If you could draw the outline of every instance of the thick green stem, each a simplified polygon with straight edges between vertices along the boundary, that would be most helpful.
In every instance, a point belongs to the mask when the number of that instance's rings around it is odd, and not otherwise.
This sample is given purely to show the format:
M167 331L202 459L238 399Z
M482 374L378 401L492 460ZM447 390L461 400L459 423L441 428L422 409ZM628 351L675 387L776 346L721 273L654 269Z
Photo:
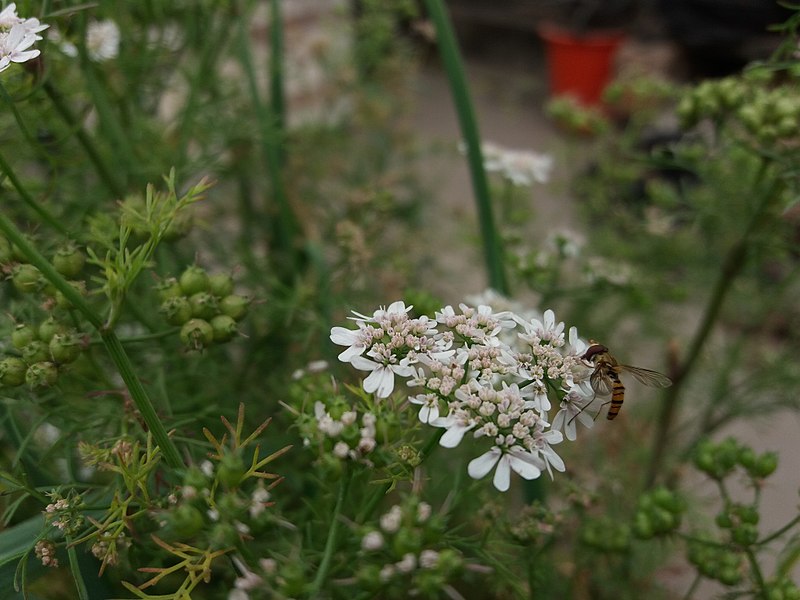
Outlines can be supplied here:
M286 126L286 107L284 89L283 62L283 47L284 43L283 22L281 7L281 0L271 0L270 7L270 56L269 65L270 101L276 129L282 137ZM284 160L283 152L284 148L282 144L281 151L280 162Z
M336 549L336 539L340 523L342 510L352 476L352 471L346 468L340 480L336 502L330 524L322 559L318 568L309 596L311 598L317 598L322 589L329 572L332 559Z
M36 267L42 274L84 317L99 333L103 342L125 383L133 400L165 458L167 464L174 468L181 468L183 464L177 449L168 435L135 371L131 362L114 331L106 328L102 319L92 308L81 294L63 278L43 255L30 244L16 227L4 214L0 213L0 229L7 239L21 251L32 265Z
M744 231L725 256L718 278L686 355L673 374L673 385L666 390L664 394L645 484L648 489L654 485L664 459L664 453L668 443L671 427L683 397L681 393L689 376L697 365L698 360L711 332L718 321L723 304L734 282L744 269L752 235L763 223L771 203L778 195L780 181L776 179L766 190L759 204L755 209ZM752 189L757 193L768 170L768 164L765 159L756 177Z
M488 182L483 162L480 138L474 111L458 47L451 23L442 0L424 0L436 32L440 56L449 80L454 103L465 143L480 226L484 252L490 287L507 296L509 288L504 268L501 238L495 224Z

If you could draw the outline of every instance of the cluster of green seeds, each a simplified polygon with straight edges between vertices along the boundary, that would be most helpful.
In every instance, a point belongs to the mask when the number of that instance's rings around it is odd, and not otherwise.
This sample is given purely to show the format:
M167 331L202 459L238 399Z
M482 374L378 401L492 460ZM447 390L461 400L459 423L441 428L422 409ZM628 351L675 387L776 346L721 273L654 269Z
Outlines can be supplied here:
M53 386L65 367L77 360L87 345L88 338L64 322L59 315L69 307L69 303L63 295L47 282L36 267L26 262L25 257L4 238L0 237L0 268L17 292L24 295L42 295L42 304L50 314L40 322L18 323L11 335L11 343L0 363L0 385L7 387L16 387L26 384L33 389ZM52 257L53 267L78 290L85 294L85 281L75 279L80 276L86 261L84 253L75 245L70 243L58 249Z
M198 350L231 340L238 332L238 322L247 314L250 298L234 293L234 284L231 275L226 273L209 274L199 266L194 265L187 268L179 278L169 278L159 283L158 290L162 302L160 310L169 324L181 327L180 338L189 349Z

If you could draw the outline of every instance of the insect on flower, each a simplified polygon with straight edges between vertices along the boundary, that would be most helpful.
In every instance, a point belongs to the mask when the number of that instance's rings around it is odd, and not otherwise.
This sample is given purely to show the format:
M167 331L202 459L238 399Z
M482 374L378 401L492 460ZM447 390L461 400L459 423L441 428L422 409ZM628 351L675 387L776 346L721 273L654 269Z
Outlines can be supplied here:
M652 387L664 388L672 385L672 381L666 376L658 372L642 368L621 364L610 354L607 347L590 339L590 345L581 358L595 367L594 371L590 377L590 384L596 395L603 396L611 395L610 404L607 415L608 420L614 419L618 414L624 401L625 389L620 379L620 374L629 374L642 384Z

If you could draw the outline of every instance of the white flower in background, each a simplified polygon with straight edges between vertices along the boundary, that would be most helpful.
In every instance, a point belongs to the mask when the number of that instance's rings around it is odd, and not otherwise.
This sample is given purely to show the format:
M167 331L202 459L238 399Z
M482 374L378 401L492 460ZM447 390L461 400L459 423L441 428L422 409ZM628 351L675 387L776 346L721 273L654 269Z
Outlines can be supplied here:
M88 56L92 61L101 62L114 59L118 56L120 41L120 30L116 23L112 20L107 19L100 21L94 21L88 24L86 32L86 47Z
M419 563L420 567L424 569L434 569L438 565L439 559L439 554L436 550L427 549L420 552Z
M384 539L381 533L377 531L371 531L365 535L362 539L361 544L362 549L369 551L373 551L378 550L383 547L384 543Z
M402 519L402 511L400 505L393 505L389 511L380 517L379 521L381 529L388 533L394 533L398 531L400 527Z
M30 49L34 43L42 39L39 33L50 26L42 24L35 18L24 19L18 16L15 3L11 3L0 12L0 73L10 67L12 63L22 63L37 57L41 52L37 49Z
M491 142L484 142L481 146L485 171L497 173L514 185L519 186L529 186L535 183L545 183L549 181L553 166L553 158L549 155L523 150L516 150L505 148ZM462 153L466 153L466 146L463 142L459 144L459 149Z
M412 553L406 553L401 560L394 564L398 572L403 573L410 573L416 569L417 564L417 560L416 556Z

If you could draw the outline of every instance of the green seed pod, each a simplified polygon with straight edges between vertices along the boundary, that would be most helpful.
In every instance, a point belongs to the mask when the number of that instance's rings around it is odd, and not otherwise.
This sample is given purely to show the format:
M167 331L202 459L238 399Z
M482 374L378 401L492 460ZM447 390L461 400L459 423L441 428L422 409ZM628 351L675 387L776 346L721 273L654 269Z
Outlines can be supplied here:
M162 304L159 311L164 315L168 323L172 325L182 325L192 318L192 306L188 299L184 296L179 296L166 299Z
M718 527L725 529L729 529L733 526L733 522L728 512L724 511L715 516L715 521Z
M18 246L12 244L11 250L12 254L12 260L22 263L28 263L28 259L22 251ZM25 234L22 237L32 245L37 246L34 239L31 235Z
M219 304L219 310L224 314L232 318L238 322L246 316L251 300L244 296L233 294L223 297Z
M198 490L206 487L208 480L205 474L197 467L191 467L185 471L183 482L183 486L189 486Z
M27 364L49 361L50 359L50 354L48 344L40 340L35 340L30 343L21 349L23 358Z
M740 571L738 568L724 567L716 571L716 579L722 583L729 586L737 585L741 580L742 576Z
M226 273L216 273L209 276L209 290L211 294L221 298L232 294L234 286L232 277Z
M223 313L212 318L210 322L214 333L214 341L218 343L226 342L232 339L237 334L238 330L236 322L234 319Z
M766 452L759 457L753 471L754 475L759 478L764 478L769 476L777 469L778 463L778 455L774 452Z
M24 324L18 324L11 335L11 341L14 348L20 350L33 341L37 339L37 332L31 326Z
M43 287L44 281L38 269L32 265L28 264L18 264L12 271L12 282L15 288L21 293L35 293Z
M45 343L49 343L53 336L59 333L64 333L68 332L68 328L54 317L50 316L39 325L38 332L39 339Z
M56 383L58 376L58 371L56 365L48 361L43 361L32 364L28 368L25 375L25 381L31 389L35 389L45 387L50 387Z
M641 539L649 539L653 537L655 533L653 526L648 516L644 513L638 512L635 517L633 529L634 535Z
M754 544L758 538L758 531L756 526L748 523L743 523L731 530L731 537L738 545L747 546Z
M232 547L239 541L240 537L234 525L220 522L215 524L212 528L209 535L209 541L211 549Z
M69 279L74 279L80 274L84 267L86 260L85 254L74 244L69 244L57 250L53 258L53 266L60 274Z
M191 304L192 316L203 319L208 320L219 313L219 304L216 297L207 292L199 292L192 295L189 299L190 304Z
M16 357L7 357L0 361L0 385L11 387L16 387L25 383L25 375L27 368L26 362Z
M738 459L738 463L743 467L748 470L752 469L755 465L757 460L757 456L755 452L752 448L748 447L742 447L740 451Z
M81 338L73 332L68 333L58 333L53 336L49 344L50 354L55 362L61 364L67 364L73 362L79 357L83 347Z
M207 292L209 288L209 278L204 269L196 265L192 265L186 269L180 277L179 281L181 290L184 295L189 296L201 292Z
M231 521L244 519L249 504L236 493L230 492L224 492L217 500L217 508L223 520ZM220 468L220 477L222 475Z
M183 296L183 292L177 279L173 277L160 281L156 286L156 290L161 301L163 302L171 298L179 297Z
M245 464L240 454L234 451L224 453L220 459L217 471L217 479L221 484L227 488L236 488L241 482L246 472Z
M181 329L180 334L181 341L188 347L199 350L210 345L213 341L213 330L210 324L205 320L193 318L186 322Z

